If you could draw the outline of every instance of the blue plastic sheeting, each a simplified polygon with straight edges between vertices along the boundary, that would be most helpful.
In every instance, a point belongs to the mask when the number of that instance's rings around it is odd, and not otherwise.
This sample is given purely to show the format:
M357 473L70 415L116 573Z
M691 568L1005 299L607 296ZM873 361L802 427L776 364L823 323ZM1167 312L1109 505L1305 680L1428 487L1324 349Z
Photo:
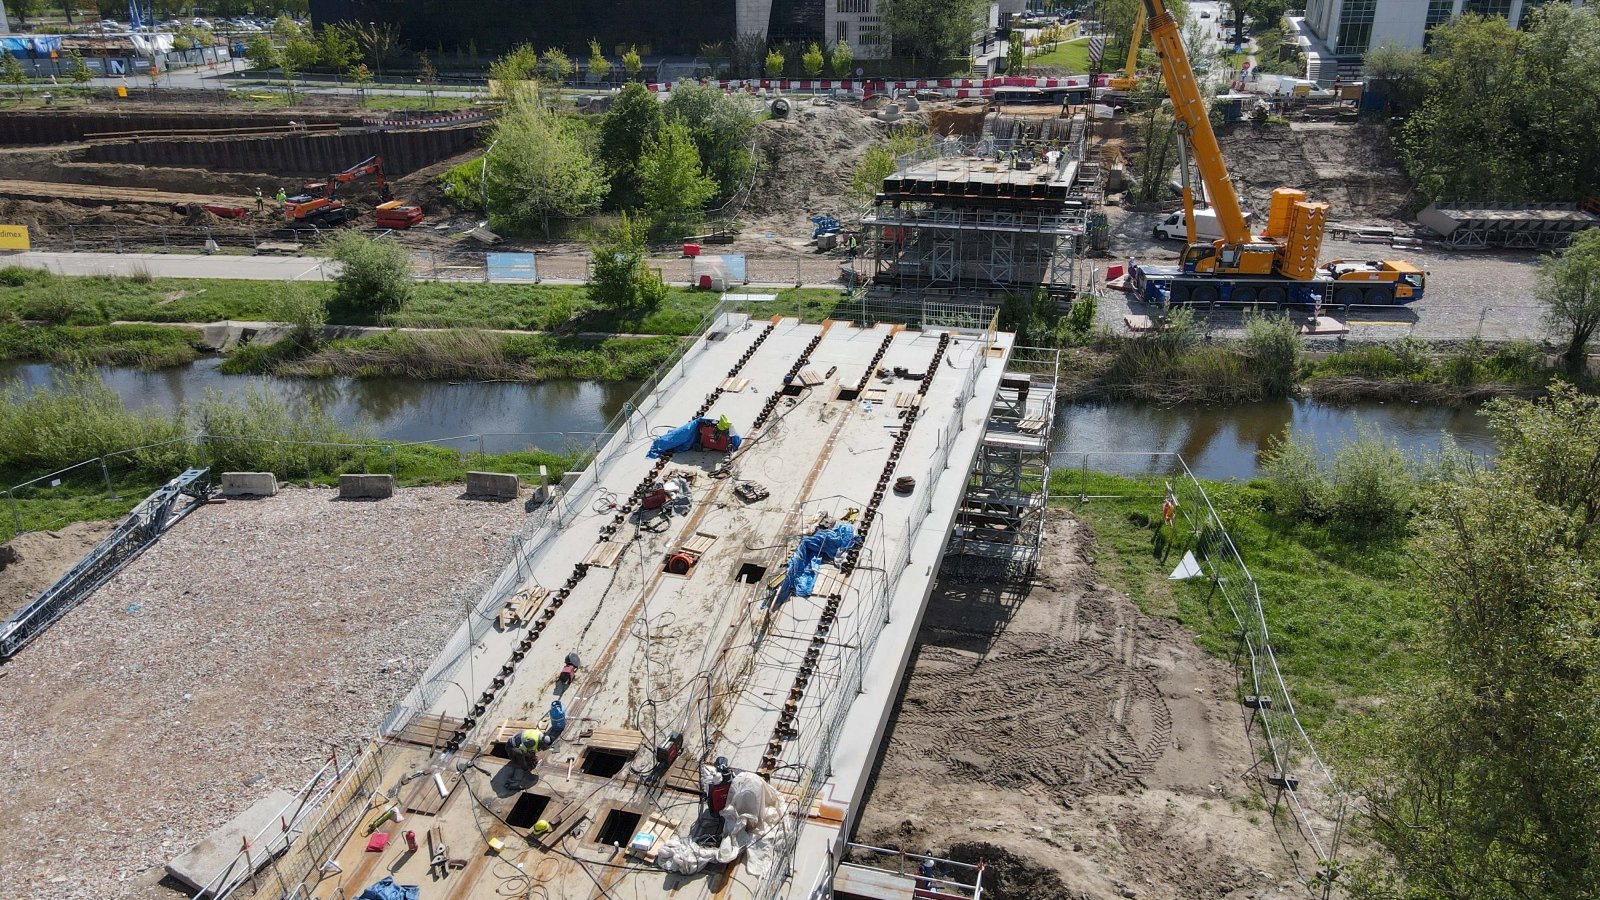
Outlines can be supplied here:
M717 420L708 418L697 418L662 435L654 440L647 454L648 458L655 459L666 453L696 449L700 446L699 429L702 424L716 425ZM730 450L737 450L743 441L740 435L730 431Z
M533 283L538 281L536 258L534 253L489 253L487 257L487 280L492 283Z
M386 877L361 893L356 900L419 900L420 887L415 885L400 885L395 883L392 877Z
M847 523L841 523L832 529L816 532L802 539L789 561L784 580L779 587L772 603L775 608L792 596L807 597L811 596L820 567L823 562L832 560L837 554L855 544L858 540L852 526Z

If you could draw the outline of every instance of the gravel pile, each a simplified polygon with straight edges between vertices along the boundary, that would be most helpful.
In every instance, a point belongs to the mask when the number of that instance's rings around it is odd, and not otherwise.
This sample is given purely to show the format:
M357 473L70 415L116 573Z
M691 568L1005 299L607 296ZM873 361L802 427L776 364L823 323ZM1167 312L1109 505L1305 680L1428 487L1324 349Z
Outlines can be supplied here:
M520 505L465 501L456 487L405 490L382 502L339 502L331 489L289 489L275 498L203 507L0 670L0 744L8 755L0 802L0 896L56 899L170 896L151 872L275 788L296 790L337 744L342 754L367 739L427 666L486 582L509 556L511 533L528 518Z

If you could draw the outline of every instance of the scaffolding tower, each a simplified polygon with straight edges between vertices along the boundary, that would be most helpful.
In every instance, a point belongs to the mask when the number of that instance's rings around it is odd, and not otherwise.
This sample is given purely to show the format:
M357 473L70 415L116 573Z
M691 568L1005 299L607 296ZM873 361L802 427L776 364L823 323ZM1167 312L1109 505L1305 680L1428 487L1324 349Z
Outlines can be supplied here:
M1026 581L1036 573L1044 529L1051 471L1050 463L1060 351L1037 348L1016 348L1001 382L968 483L942 567L944 572L960 580L981 582Z
M986 322L1008 297L1031 297L1039 288L1065 307L1075 292L1076 262L1089 213L1099 199L1083 169L1085 124L1081 114L1070 122L1066 139L988 138L971 145L954 139L941 140L931 150L902 158L862 219L862 275L870 301L888 305L910 302L948 306L955 312L969 313L973 323Z

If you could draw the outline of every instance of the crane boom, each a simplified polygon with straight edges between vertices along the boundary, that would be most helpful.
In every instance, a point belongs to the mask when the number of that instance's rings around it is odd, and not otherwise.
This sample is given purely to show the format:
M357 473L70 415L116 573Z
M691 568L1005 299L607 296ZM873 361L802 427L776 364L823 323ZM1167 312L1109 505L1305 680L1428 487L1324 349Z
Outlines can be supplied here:
M1181 38L1176 20L1160 0L1143 0L1143 12L1174 110L1193 152L1194 161L1216 217L1224 244L1239 245L1252 240L1237 194L1231 182L1199 88Z

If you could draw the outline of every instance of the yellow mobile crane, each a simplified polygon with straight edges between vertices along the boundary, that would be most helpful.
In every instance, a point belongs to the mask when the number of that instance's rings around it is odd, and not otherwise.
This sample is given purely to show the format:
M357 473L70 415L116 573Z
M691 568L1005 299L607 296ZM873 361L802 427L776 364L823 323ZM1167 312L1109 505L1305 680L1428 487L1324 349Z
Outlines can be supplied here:
M1112 76L1108 82L1108 87L1115 91L1132 91L1138 86L1139 80L1137 73L1138 54L1146 26L1146 8L1141 4L1138 8L1130 37L1130 42L1123 74Z
M1194 202L1184 161L1183 195L1190 236L1179 267L1135 265L1129 277L1129 290L1149 303L1314 303L1327 300L1337 305L1408 303L1422 297L1426 273L1407 262L1390 260L1337 260L1317 265L1329 208L1326 203L1307 201L1304 191L1284 187L1273 191L1266 228L1258 235L1251 233L1229 175L1174 17L1159 0L1142 0L1146 21L1178 123L1181 141L1186 141L1223 238L1201 243L1194 238Z

